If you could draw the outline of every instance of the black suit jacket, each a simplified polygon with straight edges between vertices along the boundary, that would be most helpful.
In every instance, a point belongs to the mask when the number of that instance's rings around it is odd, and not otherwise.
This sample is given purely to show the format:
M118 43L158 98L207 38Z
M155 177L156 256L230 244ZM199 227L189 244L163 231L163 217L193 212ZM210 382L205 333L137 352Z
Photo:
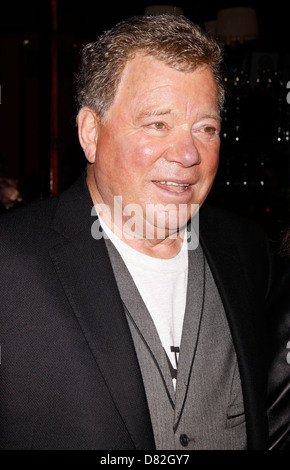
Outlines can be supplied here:
M283 263L276 282L273 286L267 305L267 310L269 334L270 341L268 350L269 360L268 411L269 418L270 450L290 450L290 260L285 260L285 264Z
M92 204L84 176L60 196L18 210L2 218L0 222L0 338L1 348L0 385L0 449L142 449L147 450L154 449L154 441L150 418L139 366L112 269L103 239L95 240L91 235L91 226L95 219L91 214ZM267 448L266 387L264 304L271 280L270 257L267 241L262 232L251 223L204 205L200 213L200 239L223 300L237 353L243 389L249 450Z

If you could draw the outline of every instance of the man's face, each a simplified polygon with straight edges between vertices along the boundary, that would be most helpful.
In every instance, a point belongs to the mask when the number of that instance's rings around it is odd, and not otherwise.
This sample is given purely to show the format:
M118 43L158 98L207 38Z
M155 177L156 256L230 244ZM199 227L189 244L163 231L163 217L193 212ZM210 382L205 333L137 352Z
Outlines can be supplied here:
M209 192L215 177L218 165L220 140L219 136L220 124L217 88L212 72L208 67L202 67L193 72L180 72L149 56L139 55L126 65L113 103L98 128L94 166L95 190L95 197L98 203L108 204L112 211L114 204L114 196L122 196L122 208L133 203L142 209L142 218L148 217L151 225L165 224L168 229L180 215L179 207L186 207L186 219L178 222L183 223L190 219L192 212L192 204L202 205ZM152 205L159 208L164 217L162 223L152 212Z

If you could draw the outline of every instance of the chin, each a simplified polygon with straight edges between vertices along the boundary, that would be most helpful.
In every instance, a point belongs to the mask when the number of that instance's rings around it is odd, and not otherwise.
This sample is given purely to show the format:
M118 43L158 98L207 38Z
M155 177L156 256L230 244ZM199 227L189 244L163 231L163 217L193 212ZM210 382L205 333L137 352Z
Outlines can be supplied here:
M167 212L165 211L161 211L150 215L151 217L147 215L146 219L147 223L148 231L152 233L154 232L154 237L161 238L166 237L171 234L177 233L181 230L187 225L188 221L191 217L191 213L186 212L184 213L180 213L176 211Z

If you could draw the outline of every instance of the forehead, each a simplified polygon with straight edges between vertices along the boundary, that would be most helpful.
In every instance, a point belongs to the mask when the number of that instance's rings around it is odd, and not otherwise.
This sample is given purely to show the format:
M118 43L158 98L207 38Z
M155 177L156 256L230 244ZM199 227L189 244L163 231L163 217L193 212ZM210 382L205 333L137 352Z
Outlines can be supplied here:
M179 100L194 101L196 106L200 103L210 102L213 106L217 105L218 95L216 82L211 69L207 66L200 66L196 70L189 72L185 72L179 71L167 65L163 62L151 56L146 56L139 54L132 60L127 63L122 74L113 105L113 107L118 106L126 107L139 106L152 106L160 104L166 100Z

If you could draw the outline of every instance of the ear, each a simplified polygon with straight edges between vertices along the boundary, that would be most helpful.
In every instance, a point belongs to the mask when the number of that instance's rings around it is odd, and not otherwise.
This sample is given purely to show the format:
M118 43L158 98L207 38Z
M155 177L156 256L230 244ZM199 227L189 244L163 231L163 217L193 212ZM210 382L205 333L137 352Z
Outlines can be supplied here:
M78 133L80 144L82 148L89 163L94 163L95 159L97 138L98 134L99 121L97 116L93 110L88 107L83 107L79 112L77 118L78 129Z

